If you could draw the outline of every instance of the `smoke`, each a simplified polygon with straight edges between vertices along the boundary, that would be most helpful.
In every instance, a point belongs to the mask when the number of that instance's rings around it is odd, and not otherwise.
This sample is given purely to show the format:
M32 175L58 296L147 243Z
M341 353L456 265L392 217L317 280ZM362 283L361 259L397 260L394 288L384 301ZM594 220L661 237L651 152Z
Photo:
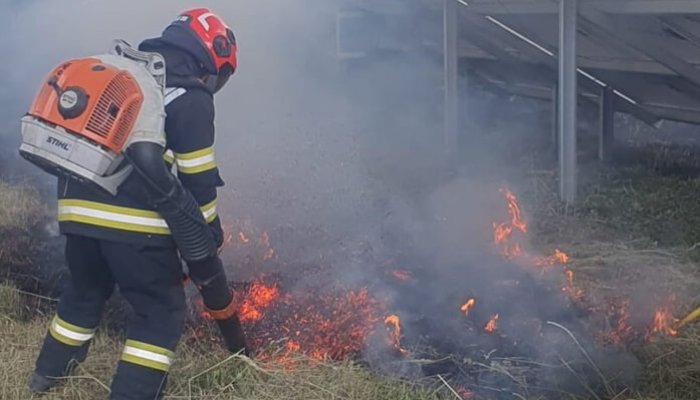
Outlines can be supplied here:
M491 216L499 205L493 202L497 187L462 178L446 182L441 116L442 87L440 54L422 42L440 39L440 17L417 9L417 2L371 1L366 4L390 9L397 18L386 20L369 18L354 31L376 50L367 58L341 61L336 53L338 3L328 0L260 0L234 2L204 1L197 4L211 7L230 23L238 39L239 68L224 91L216 96L217 159L226 186L220 190L219 213L230 232L267 233L278 258L266 263L246 261L251 257L236 246L225 249L224 256L233 280L249 280L263 272L302 273L295 266L322 265L326 270L299 278L300 285L340 282L351 286L369 283L407 315L405 331L417 334L429 324L430 329L442 330L441 338L461 335L459 322L434 327L435 320L425 321L420 315L451 315L468 294L461 290L481 287L480 298L488 298L492 282L502 278L494 260L484 256L483 246L491 239ZM18 121L46 73L56 64L68 58L100 53L117 37L134 44L158 34L190 2L165 0L147 1L44 0L5 2L0 34L0 52L6 56L0 66L0 138L12 152L19 140ZM380 282L385 278L378 265L416 268L427 282L407 291ZM531 292L521 298L502 290L494 301L502 305L533 300ZM469 115L479 115L482 106L472 101ZM17 162L14 169L34 171L28 163ZM401 294L416 295L401 306ZM478 176L484 169L470 170L470 176ZM551 315L563 311L552 305ZM531 343L542 347L546 339ZM520 309L514 305L510 316Z

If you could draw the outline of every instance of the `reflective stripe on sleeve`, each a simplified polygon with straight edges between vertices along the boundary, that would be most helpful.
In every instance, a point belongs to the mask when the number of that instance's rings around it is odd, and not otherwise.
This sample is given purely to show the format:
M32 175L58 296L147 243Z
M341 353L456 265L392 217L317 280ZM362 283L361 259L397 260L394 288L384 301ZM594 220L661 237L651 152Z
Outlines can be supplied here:
M217 201L216 199L206 204L200 208L205 219L207 223L210 223L216 219L217 215Z
M173 163L175 159L175 155L173 151L172 150L168 150L164 153L163 157L166 162L170 164L172 164Z
M213 147L208 147L200 150L188 153L175 153L175 160L178 167L178 171L187 174L194 174L204 172L216 168L215 156Z

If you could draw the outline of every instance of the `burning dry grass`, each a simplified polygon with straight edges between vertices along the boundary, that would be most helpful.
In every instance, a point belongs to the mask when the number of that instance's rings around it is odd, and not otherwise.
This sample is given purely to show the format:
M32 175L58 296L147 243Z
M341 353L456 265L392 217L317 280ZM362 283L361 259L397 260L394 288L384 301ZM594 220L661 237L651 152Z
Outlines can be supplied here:
M438 399L438 392L444 392L448 389L443 386L432 389L422 389L411 383L378 377L356 364L349 362L331 363L285 353L284 362L280 364L273 356L266 361L253 361L244 357L230 355L204 341L200 341L198 345L181 346L169 383L167 399L219 399L226 398L246 400L311 399L326 399L429 400ZM31 372L36 354L48 322L48 316L34 314L20 308L26 301L25 295L11 287L2 285L0 290L0 378L3 383L0 387L0 399L14 400L30 398L24 387L26 380ZM78 368L76 375L42 399L81 400L106 398L110 379L121 348L121 342L117 337L102 333L97 336L86 363Z

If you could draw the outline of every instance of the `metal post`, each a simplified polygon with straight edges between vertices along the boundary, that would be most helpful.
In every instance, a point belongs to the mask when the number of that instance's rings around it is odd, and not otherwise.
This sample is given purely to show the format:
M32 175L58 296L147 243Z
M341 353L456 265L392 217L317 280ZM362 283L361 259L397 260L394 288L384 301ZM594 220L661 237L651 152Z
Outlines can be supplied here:
M456 0L443 0L444 36L444 92L445 96L444 103L444 144L449 160L450 165L454 163L458 152L459 138L459 116L458 93L458 20L457 16L458 10L458 5Z
M559 20L560 24L559 29L559 93L558 106L560 183L560 195L562 200L569 204L573 204L576 199L577 181L576 183L577 149L576 141L577 135L577 79L576 44L578 0L560 0Z
M603 162L610 161L612 153L611 152L614 140L615 94L612 87L606 86L602 91L600 99L600 108L599 113L600 123L599 150L599 160Z
M559 115L558 110L558 86L556 82L552 88L552 119L551 123L552 135L551 142L556 154L558 151L559 136L558 138L559 131L558 120Z

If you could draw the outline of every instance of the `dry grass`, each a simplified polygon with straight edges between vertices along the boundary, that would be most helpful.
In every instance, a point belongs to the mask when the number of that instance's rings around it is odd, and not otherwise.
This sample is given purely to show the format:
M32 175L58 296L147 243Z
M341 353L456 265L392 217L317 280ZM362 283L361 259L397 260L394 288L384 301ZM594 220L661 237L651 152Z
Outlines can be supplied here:
M48 214L46 206L42 202L38 192L34 188L25 185L17 186L12 186L0 181L0 264L9 267L26 264L31 262L32 249L36 247L40 240L36 231L38 224L44 220Z
M671 294L676 296L673 313L679 319L700 305L700 269L698 265L700 246L696 244L700 239L700 209L696 200L700 180L686 177L663 176L646 168L635 167L628 169L608 170L595 172L594 183L584 186L579 207L567 208L556 200L556 184L551 175L537 176L532 181L524 208L532 211L534 246L548 253L557 246L571 255L570 267L575 273L575 283L593 298L633 297L649 304L659 305ZM639 400L700 400L700 324L696 322L681 329L676 337L661 337L633 351L643 364L641 382L637 391L628 391L618 399Z
M25 231L30 229L46 215L46 211L37 191L33 188L29 186L11 186L0 181L0 227L6 230L16 230Z
M204 344L200 346L181 346L169 383L166 399L225 399L258 400L297 399L301 400L318 399L437 400L440 393L447 393L447 386L438 386L434 389L420 388L410 383L375 376L366 369L350 362L338 363L311 361L300 356L282 363L275 361L255 361L239 356L234 356ZM0 378L3 383L0 387L0 399L14 400L31 398L24 388L25 382L32 370L35 357L46 329L49 316L36 316L27 320L27 311L19 309L23 295L8 286L0 286ZM107 398L109 385L122 343L117 337L102 333L97 336L87 361L77 369L76 375L41 399L82 400Z

